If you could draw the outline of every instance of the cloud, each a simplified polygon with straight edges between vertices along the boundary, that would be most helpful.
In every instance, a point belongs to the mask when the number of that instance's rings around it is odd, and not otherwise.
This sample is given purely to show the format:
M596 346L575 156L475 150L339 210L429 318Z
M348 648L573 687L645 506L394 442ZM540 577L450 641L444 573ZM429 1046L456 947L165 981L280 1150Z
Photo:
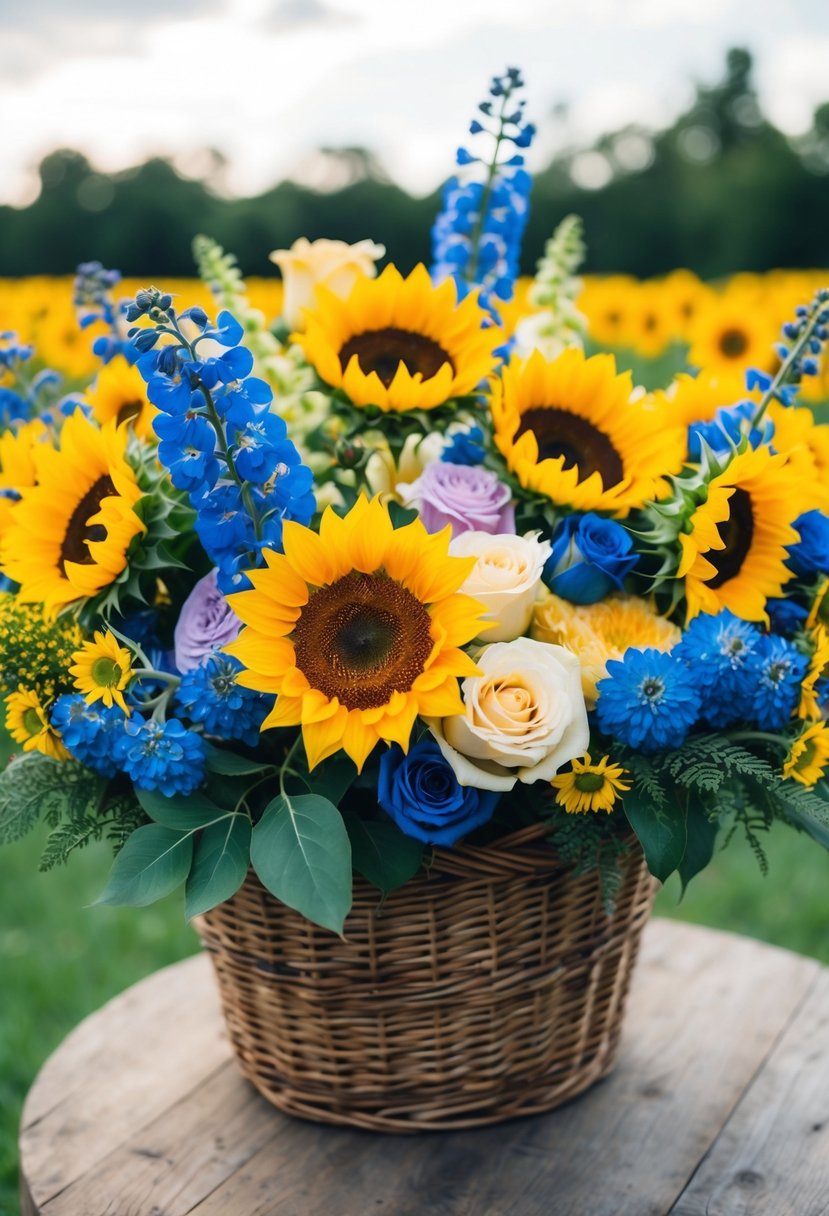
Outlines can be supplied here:
M275 32L292 32L310 27L327 27L339 25L359 23L360 19L355 14L331 7L320 0L278 0L262 20L263 29Z

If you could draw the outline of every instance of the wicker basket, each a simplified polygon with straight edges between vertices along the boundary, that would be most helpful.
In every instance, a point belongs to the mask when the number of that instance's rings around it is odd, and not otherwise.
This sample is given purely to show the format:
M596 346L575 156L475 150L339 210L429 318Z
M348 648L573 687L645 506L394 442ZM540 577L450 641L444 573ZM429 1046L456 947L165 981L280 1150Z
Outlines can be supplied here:
M637 846L629 852L613 917L604 914L597 875L572 876L541 838L543 831L535 826L486 847L438 850L429 872L406 884L378 907L378 891L355 878L354 905L345 926L345 940L315 926L270 896L251 873L239 893L201 918L200 933L214 963L231 1040L244 1074L281 1111L319 1121L394 1132L472 1127L548 1110L581 1092L612 1069L625 1001L641 933L651 909L654 886Z

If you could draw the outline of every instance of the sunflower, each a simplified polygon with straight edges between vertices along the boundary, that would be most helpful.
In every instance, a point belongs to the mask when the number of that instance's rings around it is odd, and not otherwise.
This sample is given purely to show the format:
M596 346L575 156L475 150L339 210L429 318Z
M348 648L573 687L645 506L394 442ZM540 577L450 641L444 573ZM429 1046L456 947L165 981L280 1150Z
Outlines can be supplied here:
M78 599L93 596L115 580L126 566L129 543L146 528L133 509L142 494L125 456L127 430L110 423L100 429L77 411L63 424L59 448L46 443L36 445L32 452L38 484L23 489L19 500L12 508L0 551L0 568L5 575L21 585L18 595L22 602L43 604L48 611L58 610Z
M491 402L496 444L523 487L547 495L553 502L583 511L606 510L622 516L662 492L664 474L679 472L686 449L683 428L665 425L663 416L648 399L631 400L632 383L629 372L617 374L614 356L605 353L587 358L579 348L569 348L550 363L537 351L525 362L513 360L493 383Z
M704 370L695 375L679 372L667 389L655 391L652 395L655 405L665 411L665 416L675 423L687 427L696 422L708 422L713 420L718 410L748 399L759 401L759 392L746 393L742 374L715 372Z
M102 425L112 420L119 424L126 422L131 424L137 436L142 439L155 439L151 421L158 412L149 402L144 381L137 368L130 366L125 360L116 358L101 369L93 385L85 395L97 422Z
M594 708L597 698L597 682L605 677L607 660L621 659L628 649L654 649L667 652L680 641L681 633L678 627L657 614L647 601L634 596L614 595L592 605L577 606L548 592L535 606L530 636L536 640L562 645L578 656L581 664L582 686L588 708Z
M15 430L8 430L0 434L0 537L7 531L16 494L22 489L35 485L36 474L33 456L33 449L36 443L43 441L48 436L47 427L37 418Z
M73 666L69 669L76 687L85 697L88 705L100 700L110 709L116 703L125 713L129 713L122 692L127 686L133 674L131 666L132 658L130 651L119 643L116 637L109 631L95 631L92 641L85 642L72 656Z
M671 332L679 339L685 340L689 329L696 319L715 298L713 290L699 279L696 274L686 269L679 269L670 273L662 282L663 306L670 319Z
M773 346L777 333L777 326L770 312L757 304L756 300L746 292L731 291L703 310L696 318L689 333L690 347L688 358L690 364L714 373L732 373L751 366L771 371L775 358Z
M293 337L325 383L342 390L356 406L378 406L384 413L434 408L453 398L470 394L492 371L496 362L493 351L504 339L500 328L483 326L486 316L473 293L458 304L454 282L448 280L435 288L425 267L419 264L406 279L390 264L377 279L360 277L347 299L341 299L324 286L317 287L316 308L306 311L306 329Z
M821 624L817 624L808 636L813 647L810 657L809 665L801 685L801 695L797 715L802 718L817 718L821 716L820 705L816 690L817 682L822 679L829 664L829 631Z
M603 278L586 280L582 291L577 301L577 307L587 318L590 337L598 346L625 347L631 344L632 340L636 295L640 283L630 276L616 275Z
M262 728L300 725L310 768L342 748L360 768L378 741L397 742L405 751L417 715L444 717L464 710L457 679L479 673L473 661L459 648L479 634L484 609L475 599L456 593L476 561L448 556L449 530L431 536L418 520L395 531L385 507L361 497L344 519L327 508L318 533L291 521L283 525L284 556L265 549L266 568L248 573L254 589L227 597L246 629L225 649L243 664L238 683L278 697Z
M774 454L766 446L736 454L724 471L709 481L707 499L696 508L687 524L689 531L678 535L682 552L677 577L684 578L689 620L702 611L715 615L724 607L745 620L768 622L765 605L768 598L781 596L783 587L792 575L786 565L787 547L797 543L799 536L792 522L801 514L803 489L784 455Z
M610 757L606 755L597 763L592 762L590 754L586 753L583 760L574 759L571 763L572 771L561 774L552 779L551 784L557 791L556 800L568 814L603 811L610 813L613 809L620 793L631 788L628 772L620 766L610 763Z
M632 344L636 352L645 358L658 358L671 342L673 317L665 306L663 286L659 281L648 281L639 285L634 295L631 317L631 336Z
M829 726L821 720L808 724L792 742L783 767L783 775L809 787L814 786L824 775L829 759Z
M775 450L788 456L790 465L796 470L799 482L809 497L808 506L820 509L829 513L829 424L816 424L810 409L801 407L785 407L773 401L768 410L768 416L775 426L772 443Z
M18 690L5 698L6 710L5 726L14 741L21 744L24 752L37 751L55 760L65 760L71 757L61 741L59 734L52 728L46 710L37 692L21 685Z

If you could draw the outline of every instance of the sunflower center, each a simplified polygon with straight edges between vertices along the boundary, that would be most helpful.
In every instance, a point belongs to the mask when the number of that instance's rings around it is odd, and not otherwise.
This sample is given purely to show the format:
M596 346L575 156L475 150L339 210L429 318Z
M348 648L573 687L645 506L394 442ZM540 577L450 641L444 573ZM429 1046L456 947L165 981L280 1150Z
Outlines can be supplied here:
M723 330L719 340L719 347L722 354L728 358L740 358L746 351L748 347L748 339L746 333L741 329L734 327Z
M119 408L116 417L116 424L120 425L126 422L133 421L139 417L142 411L143 405L142 401L138 400L124 402Z
M385 387L389 387L402 362L411 375L420 374L424 380L434 377L447 362L454 373L454 365L450 357L440 345L422 334L394 327L387 327L379 330L366 331L350 338L341 349L339 355L342 371L346 370L351 359L356 355L362 374L376 373Z
M92 663L90 671L92 679L97 686L108 688L117 686L123 674L120 666L113 659L106 657L99 657Z
M107 474L97 480L80 500L72 513L66 528L57 565L61 573L65 577L65 563L69 561L85 565L94 564L94 559L89 551L88 544L107 540L106 528L100 524L89 525L89 520L97 514L104 499L117 494L113 481Z
M602 774L590 772L585 772L576 775L574 783L576 788L581 792L590 793L595 793L602 789L605 783L605 779Z
M22 725L30 737L38 734L42 731L44 724L37 710L30 707L25 710L22 716Z
M624 468L622 460L609 437L587 420L558 407L531 407L523 413L516 438L529 431L534 435L538 446L539 460L564 458L563 469L576 468L580 482L598 471L605 488L618 484L624 477Z
M394 692L407 692L424 668L433 646L429 613L410 591L384 574L351 573L314 593L300 615L293 633L296 663L312 686L350 709L367 709L387 704Z
M748 492L737 487L729 502L730 511L729 518L717 527L718 534L724 543L724 549L705 552L706 559L715 567L716 575L709 580L707 585L713 589L717 589L738 574L751 547L754 531L754 521L751 498Z

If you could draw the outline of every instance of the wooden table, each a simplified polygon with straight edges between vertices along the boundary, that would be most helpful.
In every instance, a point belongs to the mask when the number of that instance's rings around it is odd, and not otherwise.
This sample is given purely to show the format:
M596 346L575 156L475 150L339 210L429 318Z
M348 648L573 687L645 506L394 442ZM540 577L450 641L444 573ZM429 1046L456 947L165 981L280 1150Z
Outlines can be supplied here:
M607 1080L553 1114L480 1131L398 1137L322 1127L282 1116L238 1075L225 1038L207 959L200 956L159 972L127 991L82 1023L46 1063L28 1096L21 1124L23 1216L350 1216L782 1216L825 1216L829 1211L829 970L806 958L730 935L657 919L647 930L616 1072Z

